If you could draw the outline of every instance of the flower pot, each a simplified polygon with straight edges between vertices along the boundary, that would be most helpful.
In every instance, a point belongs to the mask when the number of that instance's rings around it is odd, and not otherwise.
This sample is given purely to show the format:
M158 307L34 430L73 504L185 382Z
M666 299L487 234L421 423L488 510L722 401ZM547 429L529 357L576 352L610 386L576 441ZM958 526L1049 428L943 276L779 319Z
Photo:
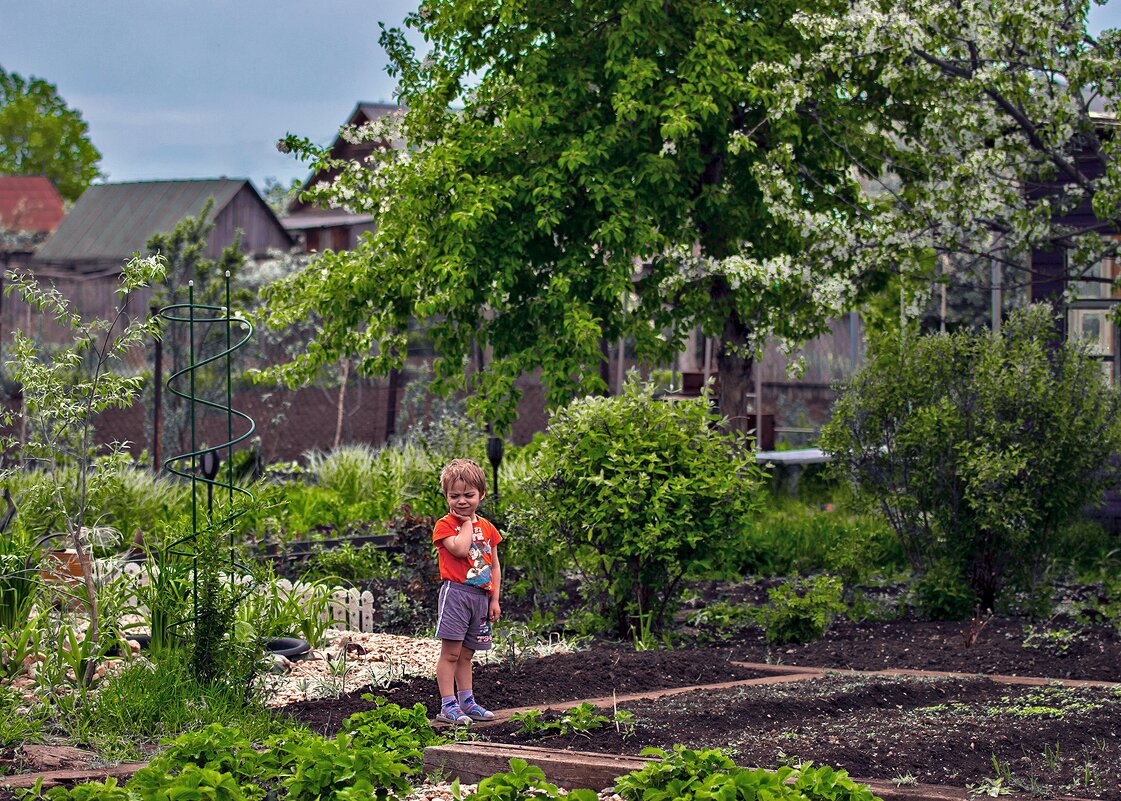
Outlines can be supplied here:
M76 551L72 549L49 550L45 555L41 571L42 579L50 581L63 581L69 583L78 583L84 576L84 572Z

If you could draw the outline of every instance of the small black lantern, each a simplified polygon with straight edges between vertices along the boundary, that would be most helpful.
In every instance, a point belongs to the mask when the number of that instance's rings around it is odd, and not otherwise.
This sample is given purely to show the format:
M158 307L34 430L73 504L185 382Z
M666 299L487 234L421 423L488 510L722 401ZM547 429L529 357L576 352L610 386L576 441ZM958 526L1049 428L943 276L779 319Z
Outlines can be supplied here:
M494 493L494 499L496 504L499 496L498 475L498 470L503 458L504 452L504 441L502 437L492 434L487 438L486 449L487 457L492 466Z
M206 450L201 455L200 471L207 480L207 498L208 512L212 514L213 508L213 482L219 471L220 465L219 453L215 450Z

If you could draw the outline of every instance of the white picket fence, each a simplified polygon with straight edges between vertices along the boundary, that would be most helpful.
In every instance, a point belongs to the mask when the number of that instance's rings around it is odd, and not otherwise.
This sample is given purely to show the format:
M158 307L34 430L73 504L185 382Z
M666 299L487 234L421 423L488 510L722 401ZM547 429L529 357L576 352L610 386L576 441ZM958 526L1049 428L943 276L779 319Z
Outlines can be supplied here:
M320 620L331 620L330 628L359 632L371 632L376 630L375 615L376 608L374 595L369 591L362 591L352 588L337 587L331 591L328 609L320 615ZM150 573L157 568L132 562L122 562L117 559L95 560L95 577L98 583L112 582L120 577L128 577L142 585L147 583ZM307 585L294 584L286 579L280 579L257 591L276 591L287 597L293 594L305 594L310 591ZM140 609L144 608L134 593L124 601L126 605ZM248 577L240 577L239 582L247 584L252 580Z

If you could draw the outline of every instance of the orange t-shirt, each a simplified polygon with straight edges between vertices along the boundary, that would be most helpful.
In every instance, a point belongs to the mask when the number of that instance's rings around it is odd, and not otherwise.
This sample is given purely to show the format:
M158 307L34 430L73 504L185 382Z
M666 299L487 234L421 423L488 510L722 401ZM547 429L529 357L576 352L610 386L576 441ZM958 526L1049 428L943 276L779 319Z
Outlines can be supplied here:
M491 571L495 546L501 542L502 536L495 526L484 518L476 516L471 546L466 557L456 557L447 550L442 540L459 533L458 519L450 513L436 522L433 534L433 541L437 547L440 574L443 579L480 588L489 592L492 588Z

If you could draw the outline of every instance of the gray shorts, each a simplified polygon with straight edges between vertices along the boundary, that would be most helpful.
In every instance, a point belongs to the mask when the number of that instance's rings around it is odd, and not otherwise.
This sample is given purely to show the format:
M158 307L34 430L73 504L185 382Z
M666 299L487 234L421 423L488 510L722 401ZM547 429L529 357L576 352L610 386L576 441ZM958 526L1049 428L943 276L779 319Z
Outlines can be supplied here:
M488 650L492 647L489 617L489 593L479 588L445 580L439 591L436 637L443 640L462 642L463 646L473 651Z

